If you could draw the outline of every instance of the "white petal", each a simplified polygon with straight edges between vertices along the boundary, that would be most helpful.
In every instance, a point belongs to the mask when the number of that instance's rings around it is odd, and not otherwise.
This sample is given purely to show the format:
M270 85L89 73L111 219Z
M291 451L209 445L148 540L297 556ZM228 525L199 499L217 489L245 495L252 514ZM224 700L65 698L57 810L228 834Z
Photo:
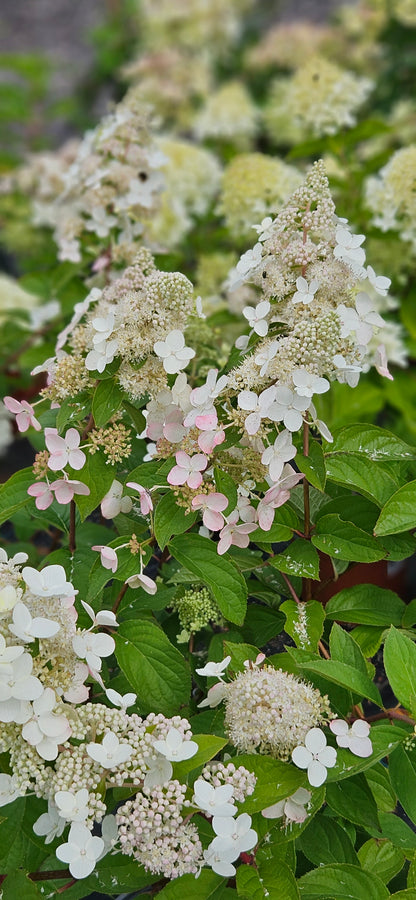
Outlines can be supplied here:
M307 773L309 782L311 786L318 787L322 785L325 781L327 777L327 771L326 767L317 760L313 760L308 767Z
M305 745L309 751L313 754L317 754L325 748L327 743L326 738L324 733L321 729L317 728L311 728L308 732L305 738Z
M291 756L292 756L292 760L296 766L303 769L307 769L312 761L312 755L310 751L305 747L301 745L293 749Z

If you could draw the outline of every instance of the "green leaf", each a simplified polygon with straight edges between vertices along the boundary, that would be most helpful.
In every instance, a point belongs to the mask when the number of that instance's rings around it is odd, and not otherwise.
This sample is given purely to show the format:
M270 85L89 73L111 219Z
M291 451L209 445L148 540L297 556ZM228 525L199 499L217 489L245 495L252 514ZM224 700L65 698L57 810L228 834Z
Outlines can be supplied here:
M217 491L225 495L229 501L228 506L224 512L228 516L236 507L238 498L237 487L233 478L227 473L216 467L214 469L214 478Z
M406 605L401 623L402 627L407 628L415 624L416 624L416 599L413 599L410 603ZM395 622L391 624L396 624Z
M416 825L416 755L414 751L405 749L404 745L399 745L389 757L389 772L392 786L397 795L399 801L412 822Z
M237 870L236 877L237 891L238 897L242 900L266 900L270 895L269 891L260 879L258 871L251 866L245 865L240 865Z
M191 685L190 673L185 660L181 653L172 645L163 631L155 622L147 619L138 619L122 623L118 631L114 636L116 643L116 657L121 668L138 697L139 706L148 711L161 712L168 716L177 714L180 707L188 704Z
M144 429L146 425L146 420L143 414L142 410L136 408L133 404L123 399L123 406L130 418L136 429L137 434L141 434Z
M358 671L350 665L332 659L326 660L311 656L305 660L304 651L294 650L288 648L289 655L294 658L298 666L303 670L312 672L346 688L361 696L371 699L377 705L382 707L382 701L378 690L368 676Z
M358 645L348 632L335 623L331 629L330 638L330 650L331 658L345 663L355 669L365 677L368 675L367 664L361 651Z
M324 456L321 445L315 440L310 442L308 457L298 453L295 458L295 462L300 472L304 473L309 483L322 492L325 488L326 476L326 472Z
M360 773L347 779L327 784L326 791L326 798L328 805L337 815L365 828L379 828L379 823L376 804L372 793L364 774Z
M406 608L404 603L397 594L390 590L371 584L363 583L343 590L333 596L328 603L325 610L327 618L349 623L387 626L392 625L400 625Z
M244 801L244 812L255 813L281 800L290 797L298 788L307 784L306 774L288 763L258 754L242 754L232 759L237 768L240 764L256 775L257 780L254 793Z
M318 814L304 831L299 839L299 847L310 862L317 866L332 863L347 863L358 866L358 858L350 838L344 829L334 820L325 815Z
M374 529L374 534L378 536L388 535L400 533L416 527L416 480L404 485L391 496L387 501L383 507Z
M363 758L358 758L346 749L337 748L337 765L328 771L328 775L327 782L337 781L374 767L374 764L388 755L408 736L408 732L401 728L381 722L372 726L371 731L371 738L373 749L371 757Z
M166 477L160 474L159 470L164 468L165 462L162 466L159 459L155 460L151 460L140 465L133 469L129 476L129 481L138 483L146 489L150 489L156 484L168 487L170 487L167 482ZM175 462L171 461L171 467Z
M190 874L184 875L172 881L156 895L163 900L211 900L215 900L215 895L218 887L224 884L224 879L220 876L216 875L212 870L203 868L198 878Z
M21 870L16 870L8 875L2 886L2 894L3 900L16 900L17 897L20 900L41 900L42 896L34 882L30 880L28 876Z
M360 648L362 653L365 658L371 658L376 654L384 640L385 630L384 626L372 626L358 625L351 631L351 635Z
M231 561L225 556L218 556L216 544L208 539L196 534L187 534L189 535L176 537L168 544L171 553L177 561L195 575L210 588L221 611L227 620L239 625L243 623L246 611L247 589L246 583L243 577Z
M388 768L380 763L375 763L366 772L366 778L370 788L376 801L377 807L380 812L391 812L395 809L397 801L396 795L391 784Z
M377 831L371 835L378 839L387 839L391 841L395 847L403 850L406 855L413 857L416 849L416 833L401 819L395 813L387 813L379 812L379 819L382 830L381 834Z
M280 608L277 610L256 604L248 604L247 612L242 630L243 639L259 647L262 647L275 637L282 632L284 624L284 616Z
M27 492L29 487L35 481L32 467L28 467L17 472L10 477L4 484L0 486L0 524L11 518L17 511L27 504L34 503Z
M245 672L244 662L248 660L255 661L259 652L258 647L242 642L223 641L224 654L227 656L231 656L230 664L230 670L232 673Z
M278 609L286 616L285 630L292 638L297 646L313 651L317 651L317 646L323 631L323 625L325 618L325 610L321 603L313 600L305 603L299 604L292 600L285 600ZM305 626L307 634L307 642L301 632L299 635L299 616L300 610L305 620Z
M92 412L96 427L100 428L104 426L121 406L123 401L123 393L115 380L111 378L108 378L99 382L94 392L92 400Z
M192 739L198 744L198 751L192 758L179 762L174 765L174 772L173 777L183 782L187 774L194 769L198 768L218 754L227 743L227 739L218 737L214 735L202 734L194 735Z
M13 849L15 843L20 833L26 805L24 798L19 798L12 803L7 805L2 808L2 815L8 816L4 820L0 822L0 871L6 872L11 870L8 859Z
M384 900L390 896L388 889L378 877L362 870L355 866L347 864L334 864L319 867L310 871L297 880L302 900L342 900L379 900Z
M89 495L75 495L75 501L81 516L82 521L95 510L111 486L115 476L115 468L111 465L107 464L105 456L100 450L92 455L87 452L87 457L86 462L82 470L82 476L79 480L86 484L90 491Z
M160 548L163 549L170 538L174 535L181 534L187 531L195 522L197 518L197 513L191 512L187 512L184 508L177 505L175 495L171 492L167 492L158 503L155 511L154 522L154 532L156 540Z
M387 636L384 648L384 663L386 674L392 690L401 704L415 715L416 711L416 645L411 640L396 629L392 627Z
M364 424L356 424L342 428L334 433L334 442L327 448L333 453L357 453L375 461L408 459L416 459L416 448L409 445L390 432L373 425Z
M388 840L380 841L373 838L363 844L358 851L358 855L361 866L364 870L377 875L386 884L396 875L400 872L403 867L405 861L405 857L402 851L397 848Z
M268 893L264 896L273 897L277 897L281 900L300 900L300 896L295 877L293 873L287 864L279 859L277 867L275 859L270 859L262 862L259 866L259 873L261 881Z
M336 454L329 453L326 459L327 475L329 480L346 487L353 488L375 502L381 507L397 489L397 483L391 475L378 463L357 454L340 453Z
M319 555L308 539L295 538L287 548L283 552L278 554L270 560L270 565L287 574L302 577L311 578L315 580L319 580Z
M327 555L350 561L370 563L386 557L386 552L380 545L374 537L349 522L342 521L339 515L335 514L323 515L317 523L315 532L312 537L312 544Z

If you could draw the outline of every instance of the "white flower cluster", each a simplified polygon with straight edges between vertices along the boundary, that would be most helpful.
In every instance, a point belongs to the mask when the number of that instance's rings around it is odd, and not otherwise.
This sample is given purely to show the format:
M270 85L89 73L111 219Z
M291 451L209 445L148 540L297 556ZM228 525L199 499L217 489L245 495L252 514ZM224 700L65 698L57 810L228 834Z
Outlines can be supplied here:
M384 232L390 230L397 231L403 240L409 242L414 250L416 249L416 203L414 187L414 177L416 162L416 146L414 144L396 151L385 166L380 171L378 175L368 177L365 186L365 198L366 204L373 214L373 223Z
M63 189L48 207L42 206L42 220L54 228L54 237L59 249L59 260L81 261L80 238L87 232L114 246L114 252L127 260L138 235L143 234L145 220L153 213L157 205L157 196L164 184L160 169L164 158L150 136L150 113L132 94L127 94L123 101L91 131L87 132L73 160L63 176Z
M194 306L191 283L182 273L169 273L158 270L149 251L142 248L137 255L133 264L125 270L122 276L102 291L94 288L83 303L78 304L71 322L58 337L56 358L45 364L49 372L48 394L53 399L76 395L83 386L83 375L96 371L100 373L118 356L122 360L117 375L120 386L135 399L149 392L152 396L167 384L166 373L181 371L194 355L194 351L186 347L182 330ZM67 385L66 376L68 359L78 360L78 375ZM69 340L74 353L70 356L63 349Z

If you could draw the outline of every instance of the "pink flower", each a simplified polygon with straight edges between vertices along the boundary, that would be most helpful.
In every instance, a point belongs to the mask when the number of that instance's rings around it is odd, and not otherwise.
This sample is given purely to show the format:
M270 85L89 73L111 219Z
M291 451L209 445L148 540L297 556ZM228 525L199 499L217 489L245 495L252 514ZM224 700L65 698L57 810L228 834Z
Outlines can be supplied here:
M27 492L30 496L35 497L35 504L38 510L46 510L52 503L54 498L49 483L45 482L36 482L29 487Z
M194 497L192 501L192 505L193 509L200 509L204 510L203 515L203 523L208 530L218 531L223 527L224 519L222 513L228 505L228 499L223 493L211 493L207 495L201 494Z
M247 523L237 524L239 517L238 509L231 514L226 525L220 533L220 539L217 546L218 555L222 555L233 545L243 548L247 548L250 540L249 534L258 528L255 523Z
M73 498L75 494L82 495L90 495L90 489L83 483L76 480L64 479L60 479L50 484L50 489L54 491L57 502L62 505L68 504Z
M202 452L209 454L213 452L214 448L225 440L225 431L221 428L218 429L210 430L200 429L204 432L198 436L198 445Z
M101 556L101 563L105 569L110 569L114 573L117 569L118 564L118 560L117 555L114 549L104 545L96 545L91 548L94 551L100 552Z
M127 482L126 486L138 492L140 496L140 507L142 515L148 515L153 509L153 504L152 499L149 492L145 488L139 484L134 482Z
M148 594L153 595L157 592L157 585L155 581L148 576L142 573L139 573L134 575L127 578L125 583L129 585L131 588L135 589L140 587L144 589Z
M376 369L380 375L389 379L390 380L394 380L391 374L388 369L388 363L385 345L381 344L376 348L374 363Z
M186 483L191 489L195 489L199 487L203 481L203 477L201 473L206 467L208 463L207 457L203 454L196 454L191 457L184 451L178 451L176 454L176 461L177 465L172 468L167 477L167 481L172 485L182 485Z
M64 438L59 436L56 428L45 428L45 441L47 448L51 453L48 463L49 468L53 471L62 470L68 463L73 469L78 470L82 469L86 461L86 457L82 450L78 449L80 441L80 436L77 430L73 428L68 429Z
M274 521L274 510L284 504L290 498L290 490L305 476L301 473L297 473L289 464L285 464L280 478L266 493L257 508L258 520L260 528L265 531L269 531Z
M30 426L34 427L37 431L41 430L41 425L35 417L33 406L24 400L20 402L9 396L4 397L4 404L10 412L16 415L16 422L19 432L26 432Z

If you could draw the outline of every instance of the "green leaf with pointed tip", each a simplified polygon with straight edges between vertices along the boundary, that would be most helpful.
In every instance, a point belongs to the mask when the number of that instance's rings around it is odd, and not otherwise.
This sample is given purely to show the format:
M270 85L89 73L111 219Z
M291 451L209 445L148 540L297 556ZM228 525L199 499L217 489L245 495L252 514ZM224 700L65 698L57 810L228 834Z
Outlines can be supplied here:
M320 550L330 556L337 557L344 560L368 563L377 561L387 556L386 552L373 536L349 522L342 521L339 515L335 514L323 515L317 523L315 532L312 537L312 543Z
M14 514L25 505L34 503L27 492L29 487L35 481L32 467L28 467L17 472L10 477L5 483L0 486L0 524L11 518Z
M278 554L270 560L270 564L278 570L287 574L302 577L311 578L315 580L319 580L319 557L317 552L309 541L301 538L295 538L287 548L283 552Z
M387 636L384 648L384 666L391 688L399 701L407 709L412 711L414 716L416 712L416 645L411 640L396 629L392 627Z
M394 811L397 803L397 798L391 784L388 768L380 762L372 765L366 772L366 778L370 788L376 801L377 807L380 812L390 812Z
M223 877L216 874L211 869L203 868L200 873L197 880L193 874L187 874L173 880L156 895L162 900L216 900L217 891L224 883ZM218 895L219 900L221 895Z
M404 603L395 592L372 584L363 583L343 590L333 596L328 603L325 610L327 618L349 623L386 626L392 625L400 625L406 608Z
M385 471L380 464L358 454L336 453L329 453L326 458L327 476L329 480L341 485L355 489L370 499L375 501L380 508L397 489L398 484L389 472Z
M399 801L412 822L416 825L416 755L414 750L407 750L403 745L399 745L389 757L389 772L392 786L396 793Z
M317 867L304 875L297 881L302 900L342 900L379 900L384 900L390 896L388 889L378 877L368 873L355 866L348 864L334 864Z
M137 434L141 434L144 429L146 425L146 420L141 409L137 409L133 404L123 399L123 406L130 418L136 429Z
M373 626L357 625L351 632L351 636L358 644L364 657L368 659L372 657L376 654L384 640L385 630L384 626Z
M161 712L168 716L177 714L181 706L188 705L191 686L190 672L184 657L171 643L163 631L154 621L144 618L123 622L114 636L116 647L115 651L118 663L138 697L139 706L147 711Z
M273 858L262 862L259 866L259 873L261 881L268 893L264 896L273 897L277 897L281 900L300 900L300 896L295 877L288 865L279 859L278 866Z
M258 812L276 802L291 796L299 787L307 785L306 773L285 762L258 754L240 754L232 760L236 767L242 765L256 775L257 780L254 793L244 801L244 812L251 813Z
M191 512L187 512L184 508L177 505L176 498L172 492L167 492L157 504L154 517L154 532L156 540L162 550L172 535L182 534L192 527L197 518L197 513Z
M113 378L108 378L99 382L94 392L92 402L92 412L96 427L100 428L106 425L113 415L118 411L122 404L123 400L123 393L118 384Z
M372 793L364 774L360 773L347 779L327 784L326 791L327 804L337 815L365 828L379 828L379 823L376 804Z
M333 443L326 445L326 449L332 453L359 453L372 460L378 461L408 459L416 459L416 447L412 447L390 432L376 426L365 423L345 426L334 433Z
M237 491L237 487L233 478L227 473L216 467L214 469L214 478L217 491L225 495L229 502L227 507L224 512L225 515L228 515L234 510L237 505L238 496Z
M21 870L16 870L8 875L2 887L2 896L3 900L16 900L17 897L20 900L41 900L43 895L38 889L35 883Z
M247 593L247 587L244 578L226 555L220 556L217 552L216 544L208 539L196 534L189 534L185 536L177 536L168 545L171 553L178 562L185 567L210 588L223 615L230 621L239 625L243 623L246 611Z
M231 641L224 641L223 644L224 652L226 656L231 656L230 666L230 670L232 673L245 672L245 661L249 660L253 662L255 661L259 653L258 647L244 643L235 643Z
M407 531L416 527L416 480L404 485L391 496L387 501L383 507L374 529L374 535L381 536L395 534Z
M309 483L319 490L324 492L326 479L326 471L324 455L321 445L315 440L310 442L308 457L298 453L295 458L295 462L300 472L304 473Z
M227 739L218 737L210 734L199 734L193 736L192 740L198 744L198 750L193 757L174 764L174 770L173 777L183 782L189 772L201 766L214 757L220 752L227 743Z
M265 900L270 897L269 891L260 879L257 869L247 865L240 865L237 870L236 877L237 891L238 897L242 900Z
M353 865L358 865L358 858L350 838L345 831L337 822L326 815L318 814L309 827L304 830L299 840L299 847L307 858L316 866L333 863L349 863Z
M415 831L394 813L389 813L379 812L379 819L382 830L381 834L377 831L369 830L371 835L377 839L387 839L391 841L395 847L401 848L408 858L413 858L416 850L416 835Z
M370 699L377 705L382 707L382 701L378 690L369 677L351 666L337 660L329 659L320 659L304 651L288 649L288 652L302 670L309 671L325 678L350 690L359 695Z
M285 600L278 609L286 615L286 622L284 628L287 634L291 636L297 646L313 651L317 651L317 646L323 631L323 625L325 618L325 610L321 603L313 600L304 603L298 604L293 600ZM305 625L304 629L299 627L301 622L300 615Z
M360 848L358 852L359 861L363 870L377 875L386 884L396 875L400 872L404 865L405 861L404 853L393 845L390 841L379 841L373 838L364 843Z

